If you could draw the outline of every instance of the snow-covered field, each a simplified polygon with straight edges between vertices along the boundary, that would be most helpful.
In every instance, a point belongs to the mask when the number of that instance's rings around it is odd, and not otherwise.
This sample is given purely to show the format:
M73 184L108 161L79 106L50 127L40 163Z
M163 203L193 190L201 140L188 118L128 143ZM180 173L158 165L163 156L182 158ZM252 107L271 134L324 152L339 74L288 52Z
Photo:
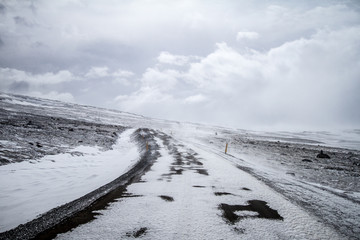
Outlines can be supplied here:
M97 211L96 219L81 225L75 224L71 232L59 227L59 231L46 236L56 236L61 239L111 239L118 238L173 239L232 239L236 238L251 239L360 239L360 130L351 130L340 132L259 132L190 123L183 123L149 118L129 113L21 96L0 94L1 118L0 143L0 232L6 231L35 218L51 209L79 198L112 181L126 172L139 161L145 148L146 134L157 141L148 145L151 153L159 153L154 162L148 162L149 169L142 177L126 187L126 191L107 207ZM26 224L8 232L0 233L0 239L10 239L25 228L34 235L32 224ZM136 141L131 137L138 127L151 129L146 133L140 132L140 140ZM321 149L328 154L330 159L315 158ZM228 154L224 153L225 143L229 143ZM143 136L143 145L139 144Z
M68 153L53 155L48 155L35 161L25 161L1 166L0 171L0 182L1 194L0 207L1 211L0 228L3 231L9 230L19 225L30 221L39 215L82 196L112 181L127 171L140 158L136 145L129 139L134 130L130 129L122 133L113 148L113 150L103 151L96 147L77 147L73 149Z

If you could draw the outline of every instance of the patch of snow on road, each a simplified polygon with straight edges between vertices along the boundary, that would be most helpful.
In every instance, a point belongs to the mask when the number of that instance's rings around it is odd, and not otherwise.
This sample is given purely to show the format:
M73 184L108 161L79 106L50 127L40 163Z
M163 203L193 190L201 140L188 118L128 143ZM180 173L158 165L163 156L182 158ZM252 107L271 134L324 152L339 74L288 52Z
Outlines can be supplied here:
M112 181L130 169L140 158L138 150L135 144L129 139L134 130L130 129L123 132L111 150L105 152L96 147L80 146L65 154L53 155L48 155L38 161L23 162L0 166L0 232L6 231L31 220L53 208L76 199Z

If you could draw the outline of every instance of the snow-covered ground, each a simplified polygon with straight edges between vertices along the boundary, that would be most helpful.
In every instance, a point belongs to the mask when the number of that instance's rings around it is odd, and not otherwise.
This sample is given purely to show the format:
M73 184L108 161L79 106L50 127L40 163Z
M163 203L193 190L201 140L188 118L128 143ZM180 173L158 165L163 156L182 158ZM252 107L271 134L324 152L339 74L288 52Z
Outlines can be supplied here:
M214 131L214 129L204 129L198 128L190 129L185 126L178 131L173 131L174 137L203 150L216 155L221 155L229 161L234 163L239 168L253 175L283 195L323 221L351 238L357 239L360 234L360 227L357 223L360 219L360 214L358 210L360 206L360 156L359 151L352 149L328 147L324 144L315 143L307 138L292 138L288 142L284 136L278 137L276 133L271 137L264 137L265 134L250 135L249 133L241 134L226 130ZM315 156L323 149L330 155L332 159L320 159ZM228 154L223 154L227 142L228 144Z
M168 149L161 142L161 156L154 165L151 171L144 175L140 182L128 186L128 193L137 197L128 197L114 203L106 210L101 211L97 219L70 232L59 235L56 239L99 239L132 238L140 235L143 239L273 239L342 239L332 228L326 226L250 175L236 168L232 163L221 157L197 148L190 149L181 144L172 146L177 148L176 154L170 154ZM226 204L232 206L246 206L253 201L264 201L267 206L280 215L278 219L272 216L263 216L261 207L233 212L240 218L232 223L224 217L226 209L221 209Z
M231 239L235 238L254 239L260 238L275 239L359 239L360 233L360 157L360 130L337 132L259 132L198 124L176 122L158 119L152 119L129 113L21 96L0 94L1 121L0 130L0 216L1 232L34 218L50 209L78 198L117 178L135 164L140 157L139 149L130 140L131 133L138 128L151 129L148 133L157 139L161 155L141 180L126 187L128 192L107 208L100 210L96 220L77 227L72 231L57 236L61 239L104 239L141 237L148 239L171 239L176 238L189 239ZM330 160L315 158L321 149L331 156ZM229 143L228 154L224 153L225 143Z
M112 181L124 173L139 160L139 153L137 147L129 138L135 129L128 129L120 135L116 144L114 145L113 150L103 151L96 147L81 146L76 148L65 154L52 155L48 155L38 160L15 163L0 167L0 210L1 214L0 223L0 231L5 231L32 220L38 215L42 214L56 207L71 201L80 197Z

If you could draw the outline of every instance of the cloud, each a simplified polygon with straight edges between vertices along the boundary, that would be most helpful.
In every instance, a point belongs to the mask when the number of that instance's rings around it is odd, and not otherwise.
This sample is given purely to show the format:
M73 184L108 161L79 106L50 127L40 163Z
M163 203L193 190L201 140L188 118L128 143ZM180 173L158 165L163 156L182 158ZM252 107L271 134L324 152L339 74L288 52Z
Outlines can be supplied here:
M63 70L56 73L48 72L41 74L33 74L28 72L15 69L7 68L0 68L0 89L3 91L15 93L25 94L32 96L58 100L69 102L76 102L72 94L68 92L59 92L56 90L59 85L69 82L79 80L79 78L75 76L70 72L66 70Z
M193 95L186 98L185 98L184 102L190 104L197 103L201 103L207 101L207 97L205 97L205 96L201 94L196 94L198 95Z
M357 41L360 37L360 27L350 28L335 31L327 30L321 30L309 37L290 41L264 52L259 52L251 49L244 52L231 47L226 43L218 43L214 52L201 59L195 60L189 63L186 69L182 71L176 70L176 66L160 69L150 68L143 74L140 89L133 94L122 96L116 100L121 100L121 107L131 106L126 110L136 109L137 112L149 112L143 108L154 110L161 108L175 115L170 108L177 108L182 114L177 114L176 118L186 118L195 112L199 115L207 116L218 123L227 123L231 125L256 126L266 125L279 126L302 124L308 127L315 126L320 127L337 125L341 123L346 124L360 120L360 112L356 106L360 99L357 93L360 89L360 83L356 80L360 74L358 55L360 51ZM187 108L186 104L207 103L201 108Z
M141 87L139 90L129 95L119 95L113 100L113 104L117 105L122 110L131 112L136 113L141 113L149 116L158 117L164 116L165 113L170 119L173 115L173 111L172 113L173 108L176 108L176 104L172 95L168 93L160 91L160 89L147 87Z
M118 77L127 78L131 77L135 75L133 72L121 69L119 69L111 74L113 75L111 76Z
M33 25L33 24L28 22L24 17L16 16L13 18L16 24L22 25L28 27L32 27Z
M9 68L0 68L0 77L2 80L2 86L5 87L4 85L8 85L9 83L16 82L26 82L30 84L37 85L48 85L57 84L74 80L76 80L76 78L72 73L67 70L63 70L59 71L56 73L51 72L47 72L42 74L33 74L25 71Z
M175 55L171 54L168 52L161 52L157 59L159 63L163 63L168 64L181 66L184 65L189 62L189 57L180 55Z
M250 32L247 31L243 32L238 32L236 37L237 41L244 40L242 39L247 39L251 40L259 38L259 34L256 32Z
M160 70L156 68L148 68L143 75L141 81L142 87L154 89L158 89L162 91L168 91L173 89L177 83L179 77L181 73L179 71L172 69L167 69L163 71Z
M29 90L30 86L31 85L27 82L23 81L14 81L16 82L11 82L9 85L7 90L9 90L11 92L27 92Z
M140 84L139 89L129 94L124 94L116 96L113 100L113 103L121 109L126 111L130 111L160 117L166 113L169 117L174 116L172 112L177 106L177 100L173 93L175 86L178 86L182 73L174 69L169 69L161 70L156 67L152 68L148 68L143 74L140 80Z
M189 70L189 78L195 86L219 99L230 99L217 101L218 106L228 106L228 112L233 108L238 110L239 114L233 113L233 119L243 118L247 124L253 121L261 122L292 123L302 122L304 124L329 125L347 121L352 114L358 116L351 121L359 120L360 115L354 104L360 101L360 97L356 96L355 91L360 89L360 84L356 79L360 74L360 70L357 66L360 62L355 58L360 52L356 39L360 39L360 27L344 29L339 31L320 31L307 39L301 39L289 42L263 53L254 51L243 54L229 47L224 43L220 44L215 52L209 55L199 63L192 64Z
M197 86L208 91L215 92L229 93L234 93L236 90L232 84L241 81L241 88L246 89L249 82L253 82L255 85L259 83L258 79L259 72L262 65L262 56L255 51L245 54L241 54L223 42L216 44L217 49L199 62L191 63L186 78Z
M6 12L6 8L4 4L0 3L0 14L4 14Z
M115 77L125 78L129 78L135 75L133 72L127 70L119 69L118 69L114 71L110 71L110 70L108 66L105 66L101 67L91 67L89 71L86 73L84 77L95 78Z
M109 68L105 66L106 67L92 67L85 76L86 77L94 78L101 77L99 78L104 77L105 77L109 76L109 72L108 74Z
M84 80L89 79L103 80L107 81L109 80L113 83L119 83L126 86L130 86L132 84L131 83L130 79L135 75L133 72L121 69L118 69L114 71L111 71L108 66L105 66L101 67L94 67L90 68L88 72L84 75Z
M113 72L111 76L112 76L113 80L111 80L115 83L119 83L125 86L130 86L132 84L131 79L136 75L133 72L121 69L116 70L118 71Z

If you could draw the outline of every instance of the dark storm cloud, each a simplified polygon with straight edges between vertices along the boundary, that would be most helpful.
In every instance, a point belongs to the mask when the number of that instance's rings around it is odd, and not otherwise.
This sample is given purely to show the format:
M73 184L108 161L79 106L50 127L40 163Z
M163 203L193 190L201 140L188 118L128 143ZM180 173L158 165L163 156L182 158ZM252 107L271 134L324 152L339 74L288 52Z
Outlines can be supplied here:
M141 46L133 46L128 44L124 44L118 41L106 40L98 40L86 43L79 47L78 51L81 56L84 62L84 69L88 69L90 65L91 66L100 66L105 65L111 68L117 68L121 66L128 69L141 71L152 63L151 58L152 55L148 53L148 51Z
M16 24L22 25L28 27L34 26L32 24L27 21L24 17L16 16L13 18Z
M0 3L0 14L4 14L6 12L6 8L4 4Z
M11 83L9 87L9 91L14 92L23 93L29 90L30 86L29 83L28 83L24 81L17 81L12 83Z

